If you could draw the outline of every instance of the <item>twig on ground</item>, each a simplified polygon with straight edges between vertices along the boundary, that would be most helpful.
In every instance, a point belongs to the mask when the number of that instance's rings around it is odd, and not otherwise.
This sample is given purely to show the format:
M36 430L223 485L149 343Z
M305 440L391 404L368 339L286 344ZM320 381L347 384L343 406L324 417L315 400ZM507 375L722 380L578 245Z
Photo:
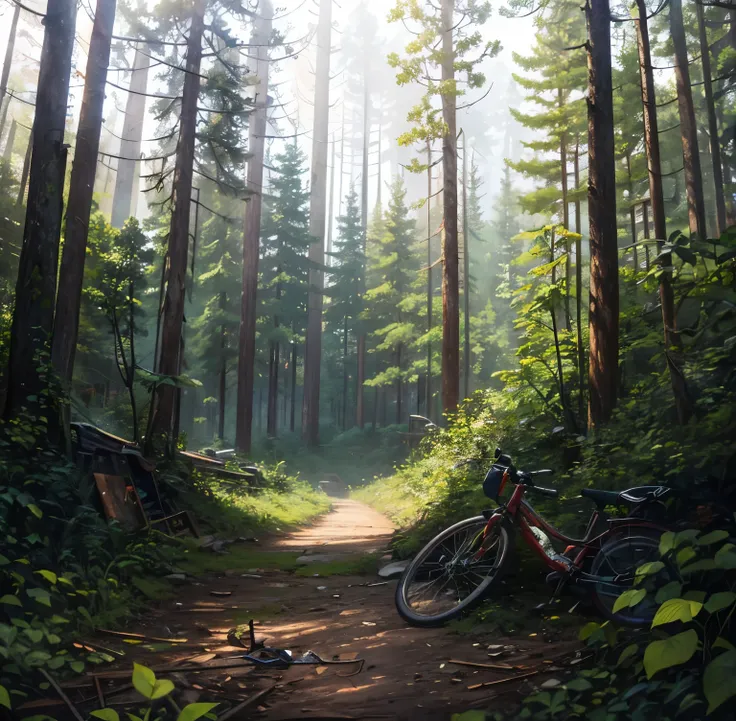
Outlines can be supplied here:
M45 669L40 669L41 673L52 686L59 696L64 702L78 721L85 721L83 717L59 685Z
M523 674L519 674L515 676L493 681L474 684L467 687L468 690L474 690L487 687L506 683L530 677L539 674L540 670L535 670Z

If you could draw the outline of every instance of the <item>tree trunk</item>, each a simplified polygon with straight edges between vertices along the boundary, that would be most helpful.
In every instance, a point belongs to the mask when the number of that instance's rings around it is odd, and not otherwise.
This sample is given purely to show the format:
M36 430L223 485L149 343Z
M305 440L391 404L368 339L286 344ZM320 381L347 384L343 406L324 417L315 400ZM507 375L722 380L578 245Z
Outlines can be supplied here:
M280 356L280 348L278 342L271 341L270 345L269 360L269 374L268 378L269 382L267 404L267 435L272 438L277 435L278 387L278 383Z
M427 139L427 190L426 213L427 237L427 332L431 334L433 319L433 284L431 242L432 238L431 225L432 170L432 155L431 142ZM427 347L426 390L426 405L425 412L427 416L431 418L432 392L432 346L428 334Z
M236 448L243 453L250 453L252 440L253 410L253 398L255 369L258 268L260 249L260 239L264 150L264 137L266 133L266 118L268 83L268 41L271 34L271 24L273 12L270 0L263 0L260 16L255 19L252 35L253 51L257 59L254 69L258 77L258 84L256 88L256 105L249 117L249 129L248 150L253 154L248 162L247 183L249 198L246 204L244 224L241 311L239 334L239 348L236 429Z
M670 32L674 46L675 64L675 72L682 144L690 232L702 239L706 239L706 227L701 168L697 136L697 129L690 78L686 36L683 24L682 7L682 0L670 0Z
M464 325L463 359L464 369L464 398L469 398L470 394L471 369L470 346L470 275L469 270L470 266L468 220L467 207L467 137L463 131L462 193L463 201L463 213L462 217L463 229L463 285Z
M442 96L442 107L443 119L447 129L443 137L444 229L442 299L443 303L442 377L442 404L444 413L454 413L457 408L460 390L459 345L459 293L457 170L456 113L456 98L454 86L454 64L455 58L453 34L453 22L454 0L441 0L442 31L442 81L449 89Z
M10 165L12 158L13 147L15 142L15 138L17 126L17 122L14 118L11 123L11 124L6 143L3 153L3 159Z
M30 169L33 144L33 131L31 131L26 149L18 193L16 200L16 207L21 206L24 202L28 177Z
M330 267L333 263L332 257L333 247L333 236L334 204L335 175L336 157L335 153L336 149L336 142L333 133L333 138L331 142L331 154L330 173L329 196L328 224L327 237L327 253L326 264Z
M290 415L289 428L292 434L295 430L296 402L297 384L297 369L298 351L296 342L292 342L291 367L291 400Z
M369 159L370 129L370 96L368 86L368 73L366 68L364 72L363 123L363 145L361 195L361 216L363 236L363 256L366 257L367 249L368 205ZM356 421L359 428L364 429L364 403L365 361L366 343L365 333L361 327L358 334L357 351L356 413ZM359 290L361 296L365 294L364 282Z
M329 124L329 84L332 12L332 0L320 0L320 6L317 33L317 59L314 104L314 117L310 195L310 233L312 240L309 251L309 259L312 264L309 274L309 288L307 327L304 363L304 382L302 416L302 436L310 447L319 445L319 420L322 314L324 277L321 269L324 259L327 164L327 148Z
M121 228L125 222L133 213L134 202L133 193L141 149L142 136L145 119L146 96L149 67L152 61L137 46L136 48L127 99L119 156L128 160L118 160L114 194L112 204L111 223L113 227Z
M52 362L63 384L71 384L77 340L89 221L91 212L104 105L107 72L117 0L98 0L89 48L85 79L85 87L76 139L76 143L65 220L65 232L59 279L52 346Z
M14 10L7 42L6 50L2 72L0 76L0 105L2 109L0 113L0 138L2 135L6 120L9 97L7 97L7 85L12 64L17 27L21 8L19 4L15 4Z
M560 170L562 201L562 223L565 229L569 231L570 220L569 215L568 188L568 165L567 161L568 143L567 133L563 131L560 137ZM571 330L570 290L572 269L569 243L566 239L565 252L566 250L565 275L566 284L564 301L566 329ZM564 107L563 93L562 88L558 88L558 106L561 111Z
M608 0L588 0L586 7L588 26L588 143L589 165L588 194L590 249L590 300L589 319L590 341L589 384L589 425L596 426L605 423L610 417L616 404L618 377L619 296L616 219L614 138L610 29L610 12Z
M585 425L584 415L586 379L587 373L585 351L583 344L582 298L583 294L582 279L582 226L580 201L576 198L575 205L575 231L577 235L575 242L576 279L576 327L578 380L579 385L578 406L579 421L580 425ZM574 179L576 192L580 184L579 151L579 138L576 138L574 161Z
M633 181L631 167L631 153L627 152L626 157L627 179L627 187L629 194L629 214L632 248L633 248L634 268L636 272L638 269L637 234L636 210Z
M348 385L348 331L349 333L347 315L344 319L343 342L343 382L342 405L343 430L347 430Z
M650 197L654 226L654 231L660 252L667 235L660 156L658 124L656 101L656 88L653 75L645 0L637 0L639 18L636 23L642 93L645 150L647 158ZM679 338L670 270L672 263L671 253L663 254L660 261L664 271L660 277L659 291L664 331L665 351L679 421L682 425L688 421L692 413L692 409L683 375L676 363L676 349L679 344ZM645 229L645 238L649 237L649 226L645 202L644 207Z
M24 406L34 407L38 401L27 401L29 396L38 398L47 385L43 355L52 333L60 234L63 209L63 194L67 151L64 138L72 54L75 34L76 4L73 0L55 0L45 18L45 29L38 81L28 199L22 247L20 255L10 342L8 373L8 392L5 409L5 418L15 418ZM49 418L49 428L59 425Z
M189 227L197 117L197 105L200 86L200 73L204 24L205 0L194 0L188 39L186 66L181 105L180 129L173 183L173 206L168 244L169 267L167 284L163 306L161 329L161 347L159 371L164 376L178 376L181 365L182 340L189 240ZM158 386L153 410L154 417L151 429L151 438L146 441L150 448L163 436L175 443L176 439L171 437L178 419L174 418L176 387L165 384Z
M723 171L721 156L718 125L713 94L711 71L710 53L705 26L704 7L700 2L695 2L698 23L706 109L708 120L711 160L712 160L715 195L716 213L716 237L720 236L727 226Z
M224 439L226 401L226 389L227 367L226 357L227 341L227 331L223 322L220 331L220 363L218 391L219 395L218 402L218 429L217 434L220 441ZM220 309L224 312L226 305L226 293L220 292Z
M400 343L396 351L397 367L399 371L399 375L396 381L396 424L400 426L402 418L402 384L401 375L402 347Z

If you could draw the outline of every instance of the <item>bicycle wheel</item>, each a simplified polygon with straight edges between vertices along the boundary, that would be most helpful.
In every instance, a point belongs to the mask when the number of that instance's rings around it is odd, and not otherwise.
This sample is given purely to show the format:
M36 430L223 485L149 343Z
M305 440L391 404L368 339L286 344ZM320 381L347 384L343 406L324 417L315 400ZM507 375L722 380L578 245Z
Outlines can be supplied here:
M660 531L643 527L631 527L613 536L603 544L591 565L591 574L600 578L593 586L593 601L602 615L618 624L639 627L649 626L659 605L655 602L653 591L669 579L670 574L666 566L659 572L648 576L637 587L647 591L647 594L641 602L632 607L613 612L614 603L623 593L633 588L636 570L642 564L660 560L659 545Z
M482 515L459 522L445 530L429 542L418 554L404 572L397 587L395 599L398 612L411 625L427 627L441 625L470 609L482 599L494 582L500 579L504 565L510 554L513 536L504 522L496 523L485 543L486 551L478 561L472 560L483 541L483 531L488 522Z

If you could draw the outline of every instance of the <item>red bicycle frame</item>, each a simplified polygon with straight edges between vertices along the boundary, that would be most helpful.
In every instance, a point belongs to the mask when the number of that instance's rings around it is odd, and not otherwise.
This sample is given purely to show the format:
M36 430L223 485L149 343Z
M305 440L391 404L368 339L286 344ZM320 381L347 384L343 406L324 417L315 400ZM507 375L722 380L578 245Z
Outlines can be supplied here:
M665 530L655 524L637 519L626 518L610 519L598 509L594 510L588 523L584 538L576 539L565 535L553 526L534 510L525 497L527 486L523 484L517 484L508 502L490 517L483 532L483 540L481 547L475 555L474 560L480 560L487 549L485 543L495 525L507 517L513 518L527 544L534 550L549 569L569 574L571 568L569 564L549 556L531 529L537 527L553 538L571 547L579 548L578 553L571 560L574 567L578 569L582 568L584 560L591 552L596 552L600 549L602 541L619 526L633 526L651 528L661 531ZM500 494L509 478L508 471L505 471L499 491ZM596 533L602 516L605 520L605 529Z

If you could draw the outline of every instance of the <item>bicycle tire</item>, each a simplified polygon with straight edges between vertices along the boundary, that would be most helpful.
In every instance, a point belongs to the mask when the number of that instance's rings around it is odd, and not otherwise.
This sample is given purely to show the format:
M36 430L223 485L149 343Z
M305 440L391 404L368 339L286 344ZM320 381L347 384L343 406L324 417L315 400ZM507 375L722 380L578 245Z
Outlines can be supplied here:
M593 560L591 567L591 574L596 576L609 555L628 545L637 546L641 549L646 548L651 552L651 560L659 560L659 539L664 530L642 526L631 525L611 534L610 539L603 543L600 550ZM649 626L656 612L656 606L648 605L642 608L640 605L614 613L611 607L603 600L597 584L593 586L591 595L595 607L600 614L608 620L618 625L641 628ZM619 586L621 590L613 600L634 586L623 583ZM626 571L632 573L641 562L638 562Z
M399 615L411 625L419 627L434 627L443 625L449 621L457 618L478 605L501 579L513 550L514 540L513 528L504 521L500 521L499 528L503 545L500 551L501 558L495 565L494 571L465 599L450 610L433 616L425 616L414 612L407 601L407 587L423 564L444 541L466 528L476 525L480 528L488 522L484 516L476 516L459 522L447 528L427 543L420 551L405 570L396 588L395 602Z

